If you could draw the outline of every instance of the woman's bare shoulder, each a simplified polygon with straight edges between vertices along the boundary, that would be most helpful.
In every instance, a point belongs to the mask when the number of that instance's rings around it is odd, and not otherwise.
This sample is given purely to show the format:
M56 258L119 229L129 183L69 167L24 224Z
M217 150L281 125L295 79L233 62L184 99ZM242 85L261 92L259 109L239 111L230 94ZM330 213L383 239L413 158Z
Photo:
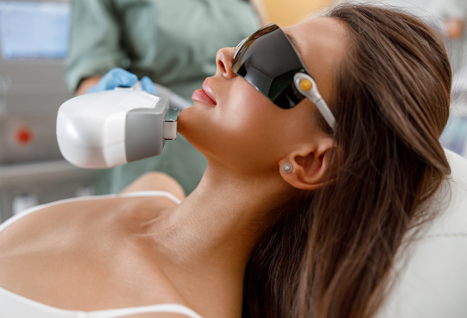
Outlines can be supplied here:
M150 243L151 239L147 234L147 223L158 217L161 211L173 203L155 198L126 198L122 197L97 200L84 200L59 204L53 206L29 215L0 234L0 286L25 297L57 308L70 309L78 308L85 311L103 310L111 308L144 306L167 303L182 303L183 299L179 295L158 265L162 257ZM160 315L152 317L165 317Z

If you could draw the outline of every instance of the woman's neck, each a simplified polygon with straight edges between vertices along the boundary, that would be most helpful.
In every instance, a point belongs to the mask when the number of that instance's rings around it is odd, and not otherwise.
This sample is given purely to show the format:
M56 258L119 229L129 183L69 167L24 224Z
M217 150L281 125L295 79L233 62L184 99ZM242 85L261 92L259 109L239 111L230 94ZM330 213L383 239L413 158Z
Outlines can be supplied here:
M233 173L211 167L208 167L198 187L179 206L168 211L161 220L156 220L154 229L156 238L163 237L165 243L171 245L171 239L176 239L172 250L187 249L178 257L185 258L191 263L198 259L204 263L207 257L219 257L221 253L225 252L225 259L232 258L241 263L245 266L255 245L260 238L268 222L265 220L271 217L269 212L280 205L280 197L288 188L287 184L279 177L275 178L270 174L262 176L258 175L252 177L238 176ZM200 255L207 252L209 255Z
M284 193L290 191L290 187L280 178L279 174L269 173L264 175L242 176L220 168L209 165L198 187L179 206L168 211L160 219L156 220L151 228L159 252L163 253L163 259L168 260L167 268L179 279L188 280L195 286L201 286L206 283L206 288L214 291L229 290L230 295L224 296L236 299L235 303L241 308L244 272L254 248L262 236L271 218L271 212L279 205ZM220 292L215 295L222 297Z

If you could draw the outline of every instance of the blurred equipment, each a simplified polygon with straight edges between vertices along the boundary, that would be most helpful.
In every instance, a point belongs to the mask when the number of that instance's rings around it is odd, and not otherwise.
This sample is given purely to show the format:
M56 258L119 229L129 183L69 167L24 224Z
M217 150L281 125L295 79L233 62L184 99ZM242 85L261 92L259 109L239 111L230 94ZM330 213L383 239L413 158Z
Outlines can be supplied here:
M12 216L21 212L33 206L73 197L84 196L93 194L93 184L96 177L96 170L90 170L78 169L62 159L54 161L35 162L26 164L4 165L0 166L0 223Z
M63 101L72 97L63 80L63 64L62 59L66 56L70 7L67 2L17 1L0 1L0 50L1 54L0 65L0 164L7 164L40 160L59 159L60 155L55 136L55 120L58 107Z
M51 0L45 1L31 0L25 1L21 0L7 1L0 0L0 222L30 206L70 197L76 196L78 189L92 185L96 172L83 172L64 161L60 153L56 139L55 126L57 110L64 101L72 97L63 80L63 60L67 53L70 11L69 0Z

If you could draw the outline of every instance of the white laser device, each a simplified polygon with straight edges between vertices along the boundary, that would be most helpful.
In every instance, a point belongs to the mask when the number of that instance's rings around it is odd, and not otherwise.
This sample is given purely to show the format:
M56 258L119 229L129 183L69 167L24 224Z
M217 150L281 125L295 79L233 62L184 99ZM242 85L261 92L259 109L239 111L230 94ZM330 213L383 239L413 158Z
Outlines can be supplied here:
M133 88L117 88L113 90L82 95L71 99L62 104L58 111L57 122L57 139L60 150L65 159L76 166L84 168L110 168L130 162L159 155L162 151L166 140L175 140L177 136L177 124L176 120L167 119L169 107L169 98L155 95Z

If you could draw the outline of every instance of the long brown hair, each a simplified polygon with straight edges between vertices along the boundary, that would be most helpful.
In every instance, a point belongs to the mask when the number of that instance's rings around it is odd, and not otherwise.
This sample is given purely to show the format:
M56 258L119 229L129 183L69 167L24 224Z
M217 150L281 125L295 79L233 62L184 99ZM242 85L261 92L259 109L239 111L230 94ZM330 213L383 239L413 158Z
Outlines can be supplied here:
M431 214L423 205L435 192L450 169L443 150L438 140L449 116L451 81L451 69L442 40L423 22L408 14L375 6L344 4L330 9L326 16L337 19L346 25L350 47L346 57L335 69L335 95L330 103L338 125L332 134L337 150L332 156L338 173L332 181L315 193L309 193L291 202L289 208L259 244L250 261L245 275L243 317L296 318L352 317L357 318L374 316L384 299L384 292L389 282L388 274L396 254L409 230Z

